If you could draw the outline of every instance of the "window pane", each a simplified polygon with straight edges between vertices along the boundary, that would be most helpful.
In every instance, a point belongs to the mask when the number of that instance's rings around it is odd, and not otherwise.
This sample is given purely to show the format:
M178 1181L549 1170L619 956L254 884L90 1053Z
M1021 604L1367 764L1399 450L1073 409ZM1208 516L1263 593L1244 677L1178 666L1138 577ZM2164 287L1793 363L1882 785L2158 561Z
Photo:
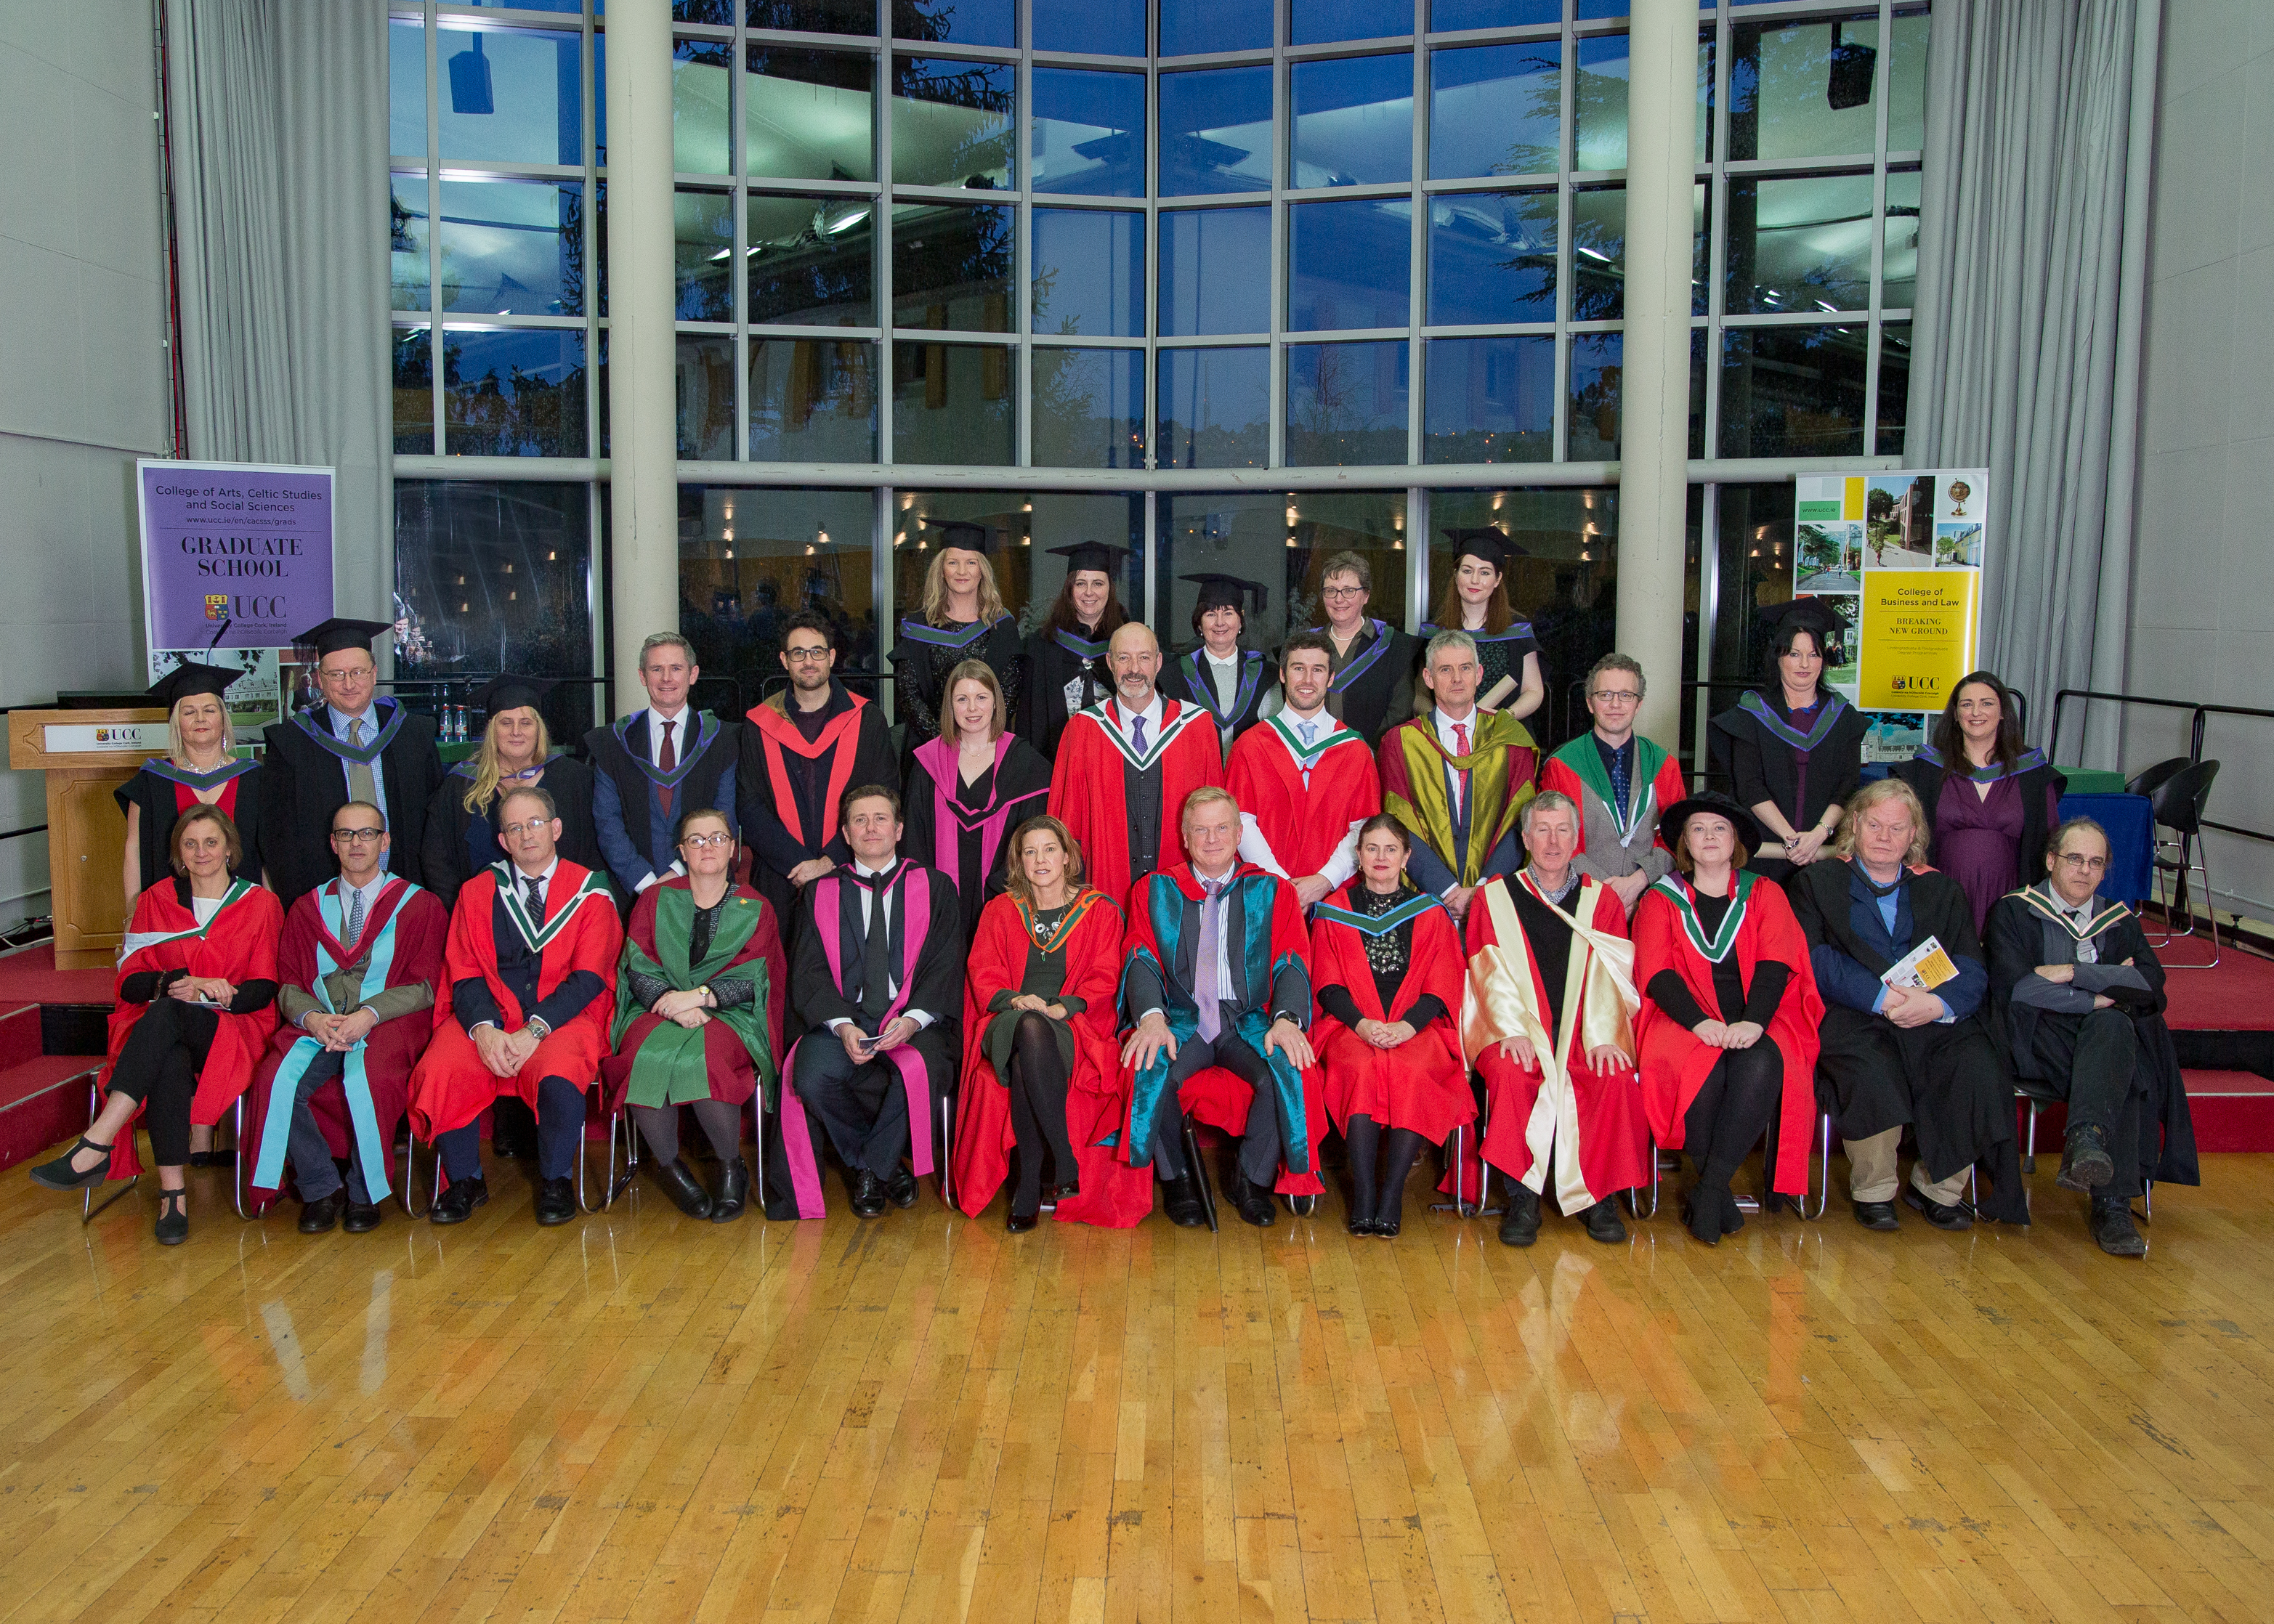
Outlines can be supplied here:
M1583 171L1623 169L1627 163L1628 38L1623 35L1585 37L1578 41L1574 86L1575 127L1573 168Z
M1144 335L1143 215L1134 212L1037 208L1034 209L1030 267L1033 279L1031 325L1035 333L1138 337Z
M896 601L903 615L917 614L922 602L924 583L937 555L937 525L959 520L983 524L997 533L998 542L988 568L1007 609L1018 617L1034 603L1031 542L1037 527L1033 494L1024 492L963 488L948 491L902 491L894 521L892 559ZM1117 538L1118 523L1103 532L1107 540ZM1040 620L1038 614L1026 618L1028 625Z
M1697 76L1693 153L1695 162L1701 164L1709 162L1712 156L1715 66L1715 44L1713 34L1709 30L1701 36L1697 53Z
M877 641L872 569L873 499L869 491L684 485L679 486L679 628L689 638L703 674L697 702L725 713L730 703L744 711L788 684L779 657L785 624L793 614L809 610L821 614L835 627L839 677L864 670L870 677L848 684L873 698ZM723 679L736 689L731 702L712 685Z
M1033 44L1036 50L1080 52L1096 55L1143 56L1147 50L1145 0L1032 0Z
M1224 209L1164 211L1158 215L1162 233L1157 319L1161 334L1171 336L1264 333L1270 328L1269 278L1254 273L1270 263L1271 221L1269 208Z
M871 57L846 52L790 49L749 46L745 62L743 126L747 163L750 176L796 179L869 180L875 177L872 99L874 64Z
M1298 331L1406 326L1408 320L1412 203L1404 198L1300 204L1291 208L1288 327Z
M1886 308L1907 308L1915 303L1920 222L1921 177L1917 170L1894 170L1886 174L1882 305Z
M729 461L734 456L735 396L734 341L724 335L681 335L676 340L677 455L683 460Z
M1013 67L1008 64L904 56L894 58L892 125L895 183L1005 189L1013 184Z
M1269 190L1271 181L1272 71L1268 65L1161 74L1158 84L1161 130L1158 162L1159 195L1166 197Z
M580 329L447 331L444 335L445 451L452 455L584 456L588 455L585 335Z
M395 590L405 620L396 641L394 675L399 682L436 681L474 671L504 670L558 678L591 677L594 666L589 583L591 549L590 488L582 483L397 480L395 488ZM593 688L586 683L562 683L539 707L556 739L573 739L593 724Z
M1545 335L1431 340L1427 342L1423 458L1429 462L1552 462L1555 400L1555 339Z
M919 203L897 205L892 211L894 326L941 330L1004 332L1012 331L1013 209L1006 206Z
M1252 491L1162 493L1157 508L1162 552L1157 577L1162 611L1157 622L1178 642L1188 639L1198 588L1182 576L1205 571L1226 572L1265 584L1269 601L1247 620L1244 639L1250 646L1274 649L1293 628L1325 623L1321 591L1323 566L1338 553L1355 553L1365 561L1372 583L1365 613L1398 627L1405 621L1405 497L1397 490L1292 492Z
M1355 343L1291 345L1286 349L1286 463L1294 466L1399 463L1406 462L1407 377L1406 344L1397 340Z
M1767 180L1731 180L1728 189L1728 208L1727 309L1735 314L1868 309L1872 220L1872 178L1865 174Z
M1411 179L1412 136L1412 59L1409 54L1389 55L1294 63L1290 69L1293 116L1290 184L1300 188L1402 182Z
M1083 468L1142 468L1144 462L1143 404L1143 351L1137 350L1036 348L1033 351L1032 464L1038 466Z
M1615 333L1574 335L1570 341L1567 460L1577 462L1617 459L1619 453L1622 411L1621 385L1623 335Z
M673 0L672 17L674 21L727 26L731 26L735 20L734 0Z
M1892 22L1887 147L1892 152L1917 150L1923 147L1927 55L1931 26L1930 18L1924 12L1897 13Z
M583 187L540 181L445 181L440 184L442 308L484 313L571 315L583 313Z
M874 36L877 15L870 0L749 0L747 16L749 27ZM601 8L596 0L596 11Z
M733 320L733 218L731 193L680 191L674 196L675 296L675 319L681 320L725 321Z
M1434 325L1465 325L1554 320L1558 203L1553 190L1518 192L1445 194L1430 200L1428 321Z
M1911 327L1909 322L1883 323L1878 390L1876 448L1878 455L1901 456L1906 454L1905 436L1911 352Z
M1165 468L1265 466L1269 452L1269 350L1258 347L1159 350L1157 465Z
M390 265L393 309L428 311L430 269L427 177L424 174L392 176L390 203Z
M684 173L725 175L732 169L730 102L733 50L728 43L682 41L675 42L672 69L674 169Z
M867 198L753 196L747 202L745 263L748 279L748 320L753 322L868 327L875 322L873 288L874 199Z
M1623 317L1625 194L1623 187L1577 188L1572 195L1573 274L1572 318L1577 320L1615 320Z
M1693 186L1692 315L1708 314L1711 237L1710 229L1708 188L1703 182Z
M1160 54L1165 56L1226 50L1267 49L1272 44L1273 0L1162 0L1159 6Z
M1561 45L1551 41L1537 43L1491 46L1431 52L1430 173L1434 179L1556 172L1561 123Z
M1413 14L1410 0L1299 0L1291 7L1291 42L1298 45L1404 35L1412 33Z
M1686 455L1700 460L1706 455L1706 382L1709 362L1706 329L1694 327L1690 334L1689 375L1689 410Z
M1878 17L1869 13L1833 22L1736 24L1733 28L1730 90L1730 156L1735 160L1776 159L1871 153L1875 140L1875 117L1871 102Z
M392 329L392 366L394 450L397 455L431 455L435 450L432 327L423 326Z
M1719 415L1721 455L1729 456L1859 455L1862 451L1868 328L1860 326L1781 327L1734 329L1724 334Z
M903 341L894 350L893 457L900 462L958 465L1009 465L1014 462L1013 392L1010 348L990 345L924 343Z
M425 157L427 149L425 29L419 19L389 19L389 151L397 155Z
M1562 0L1431 0L1428 13L1428 26L1433 32L1552 24L1562 20Z
M440 30L437 41L440 64L440 150L443 160L582 165L580 37L576 34L517 29L472 32Z
M1143 197L1145 183L1145 81L1144 75L1035 67L1033 71L1034 108L1031 184L1036 192L1117 197Z
M891 9L893 37L932 42L954 42L1006 48L1016 46L1015 0L894 0Z
M753 337L749 346L749 457L756 462L877 462L876 403L876 344L868 342L802 339L762 340Z

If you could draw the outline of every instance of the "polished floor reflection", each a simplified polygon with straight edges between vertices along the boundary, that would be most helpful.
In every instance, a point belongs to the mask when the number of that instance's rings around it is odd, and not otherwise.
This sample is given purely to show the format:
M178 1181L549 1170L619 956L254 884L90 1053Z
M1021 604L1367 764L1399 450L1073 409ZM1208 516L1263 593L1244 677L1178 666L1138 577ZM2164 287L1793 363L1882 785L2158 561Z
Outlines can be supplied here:
M297 1236L290 1208L248 1226L226 1211L225 1175L196 1174L192 1237L177 1252L150 1244L150 1199L131 1195L91 1224L17 1169L0 1178L0 1240L11 1322L0 1397L0 1614L12 1620L1859 1620L2263 1618L2270 1592L2274 1167L2267 1157L2209 1156L2203 1191L2159 1190L2145 1264L2102 1258L2044 1172L2037 1229L1865 1236L1845 1220L1761 1219L1709 1252L1663 1214L1612 1249L1553 1219L1532 1251L1501 1248L1489 1223L1425 1214L1418 1180L1399 1241L1351 1241L1334 1211L1269 1229L1005 1232L945 1214L929 1189L914 1213L804 1226L692 1223L646 1192L562 1229L539 1231L515 1170L492 1169L498 1199L454 1231L390 1216L368 1237Z

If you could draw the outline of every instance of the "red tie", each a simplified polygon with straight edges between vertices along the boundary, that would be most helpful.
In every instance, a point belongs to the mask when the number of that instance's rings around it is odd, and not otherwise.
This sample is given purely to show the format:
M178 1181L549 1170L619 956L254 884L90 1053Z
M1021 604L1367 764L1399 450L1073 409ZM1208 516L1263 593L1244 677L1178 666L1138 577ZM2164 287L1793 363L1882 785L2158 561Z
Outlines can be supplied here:
M676 768L677 759L673 733L676 721L662 722L663 734L659 761L659 771L668 774ZM666 819L672 815L676 791L671 787L661 787L659 791L661 805Z
M1452 725L1455 732L1457 753L1465 758L1471 755L1468 724L1457 722ZM1470 774L1467 769L1462 769L1457 772L1459 804L1455 809L1457 814L1465 809Z

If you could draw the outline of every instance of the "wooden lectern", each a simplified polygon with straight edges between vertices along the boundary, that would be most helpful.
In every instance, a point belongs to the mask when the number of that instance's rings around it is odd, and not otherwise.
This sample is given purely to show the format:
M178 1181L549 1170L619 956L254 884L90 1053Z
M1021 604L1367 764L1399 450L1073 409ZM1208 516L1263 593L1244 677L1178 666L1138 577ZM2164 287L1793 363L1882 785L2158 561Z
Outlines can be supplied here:
M124 904L122 884L125 823L113 795L148 758L168 754L167 710L165 709L15 710L7 714L11 768L45 771L55 963L58 968L109 968L124 937Z

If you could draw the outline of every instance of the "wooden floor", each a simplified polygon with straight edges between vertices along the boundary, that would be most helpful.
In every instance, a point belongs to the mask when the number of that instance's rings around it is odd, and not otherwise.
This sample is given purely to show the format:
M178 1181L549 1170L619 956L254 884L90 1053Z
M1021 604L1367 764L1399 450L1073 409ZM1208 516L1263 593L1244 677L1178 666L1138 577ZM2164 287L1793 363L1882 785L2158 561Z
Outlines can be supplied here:
M1502 1249L1487 1222L1410 1213L1400 1240L1352 1241L1332 1197L1317 1218L1260 1231L1043 1229L1025 1238L943 1213L929 1187L915 1212L811 1225L689 1223L651 1192L563 1229L538 1230L521 1177L493 1170L500 1198L459 1229L389 1219L374 1236L300 1237L290 1207L249 1226L225 1211L225 1174L206 1175L187 1246L153 1245L154 1195L132 1196L83 1229L76 1200L0 1178L0 1617L11 1620L2058 1620L2267 1619L2274 1598L2274 1157L2209 1157L2203 1191L2160 1191L2145 1264L2101 1257L2044 1164L2036 1229L1867 1236L1847 1219L1763 1218L1708 1251L1665 1214L1615 1250L1554 1219L1533 1250Z

